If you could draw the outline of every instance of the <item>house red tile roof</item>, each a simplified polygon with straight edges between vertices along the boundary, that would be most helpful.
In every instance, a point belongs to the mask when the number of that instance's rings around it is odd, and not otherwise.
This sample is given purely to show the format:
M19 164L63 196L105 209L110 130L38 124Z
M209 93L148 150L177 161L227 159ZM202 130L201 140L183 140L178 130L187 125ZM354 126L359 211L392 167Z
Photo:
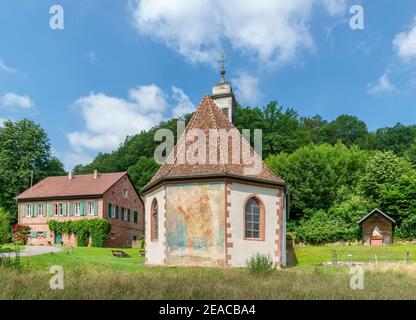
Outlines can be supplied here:
M185 154L184 150L188 150L188 147L194 143L191 141L185 141L185 134L192 129L199 129L203 131L205 136L209 138L209 129L215 129L219 130L223 129L228 130L233 129L237 130L215 103L210 96L205 96L175 147L168 160L174 159L174 161L166 161L146 186L141 191L145 191L164 180L175 180L175 178L191 178L196 177L223 176L238 177L277 184L284 184L283 180L275 175L266 165L261 159L261 170L257 174L251 175L244 175L244 169L253 165L241 164L232 164L232 144L228 143L228 162L221 156L221 144L217 138L217 164L190 164L188 161L181 165L178 160L178 149L180 154ZM251 156L260 157L243 137L240 146L242 151L243 145L250 151ZM206 139L206 150L209 151L209 139ZM239 162L242 163L242 155Z
M55 176L46 178L16 197L17 200L21 200L41 198L50 198L86 196L95 196L102 195L121 178L127 174L127 172L121 172L117 173L108 173L98 174L97 179L94 179L94 174L77 175L73 175L72 180L69 180L68 176Z

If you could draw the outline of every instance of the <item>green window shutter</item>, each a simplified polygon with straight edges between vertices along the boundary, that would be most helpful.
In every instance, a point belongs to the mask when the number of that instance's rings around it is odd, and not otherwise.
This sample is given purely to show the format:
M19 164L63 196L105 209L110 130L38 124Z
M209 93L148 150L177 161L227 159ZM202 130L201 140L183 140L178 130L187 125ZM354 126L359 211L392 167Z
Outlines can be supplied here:
M128 222L130 222L131 218L131 215L130 210L128 210L127 217Z
M120 207L116 206L116 219L118 219L119 215L119 208Z
M53 215L53 207L52 203L48 203L48 213L49 217L52 217Z
M25 206L24 205L20 205L21 217L24 218L25 216Z
M94 215L97 216L98 216L98 201L95 201L94 204Z
M125 215L124 217L125 213L125 210L123 206L121 209L121 220L124 221L125 219Z
M87 214L87 206L85 201L84 200L81 204L81 216L86 216Z
M32 217L35 217L36 215L36 205L34 204L32 204Z
M134 218L134 223L136 223L137 225L138 221L138 214L135 210L134 212L134 216L133 220Z
M73 216L74 214L74 203L72 202L70 202L69 211L69 216Z
M44 234L44 238L47 238L47 232L45 230Z
M63 204L63 216L66 217L67 215L67 203L63 203L62 206Z
M110 204L108 204L108 216L111 217L112 215L112 205Z

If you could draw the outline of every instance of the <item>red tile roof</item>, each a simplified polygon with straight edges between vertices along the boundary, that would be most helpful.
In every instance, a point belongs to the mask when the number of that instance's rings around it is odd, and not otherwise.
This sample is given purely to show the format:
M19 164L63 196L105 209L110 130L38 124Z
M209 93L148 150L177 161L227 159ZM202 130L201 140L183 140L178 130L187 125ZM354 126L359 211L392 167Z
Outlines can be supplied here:
M98 178L94 180L94 174L78 175L73 175L72 180L69 180L68 176L55 176L46 178L16 197L17 200L23 200L41 198L79 197L88 196L97 196L102 195L121 178L127 174L126 172L121 172L117 173L110 173L98 174Z
M185 134L192 129L199 129L203 131L208 138L210 129L223 129L228 130L233 129L237 130L215 103L210 96L205 96L185 130L185 132L179 140L170 156L170 160L173 156L175 161L166 161L173 164L164 163L151 180L141 191L145 191L164 180L175 180L175 178L181 179L186 178L221 176L237 177L276 184L284 184L283 180L275 175L266 165L261 159L261 169L259 173L249 176L244 174L244 169L252 166L245 164L232 164L231 153L232 144L229 142L228 149L229 160L227 161L221 157L221 144L217 142L217 164L190 164L186 161L183 165L177 162L178 152L184 154L184 150L188 150L188 146L194 143L190 141L184 141ZM243 144L249 150L251 155L259 157L243 137L241 144L241 151ZM206 139L206 150L209 151L209 139Z

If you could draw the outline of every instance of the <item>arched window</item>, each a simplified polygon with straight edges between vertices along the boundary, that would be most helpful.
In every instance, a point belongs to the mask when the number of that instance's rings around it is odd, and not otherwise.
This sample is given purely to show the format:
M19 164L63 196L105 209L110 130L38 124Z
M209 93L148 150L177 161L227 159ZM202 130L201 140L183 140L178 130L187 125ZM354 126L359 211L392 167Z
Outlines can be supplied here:
M251 197L246 201L245 208L245 239L262 240L264 239L264 209L262 203L255 197Z
M159 230L158 229L158 205L156 200L154 200L152 204L151 211L151 240L153 241L157 241L158 239Z

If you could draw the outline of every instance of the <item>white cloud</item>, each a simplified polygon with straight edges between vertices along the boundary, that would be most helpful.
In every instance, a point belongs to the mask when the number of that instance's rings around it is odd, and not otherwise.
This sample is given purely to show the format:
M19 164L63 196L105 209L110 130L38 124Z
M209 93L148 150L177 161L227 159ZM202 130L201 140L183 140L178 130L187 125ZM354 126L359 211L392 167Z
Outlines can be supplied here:
M87 164L92 162L93 158L88 155L84 153L70 152L65 152L62 158L65 168L67 171L71 171L76 165L83 164Z
M92 93L88 96L79 98L73 105L76 109L80 110L82 118L85 123L85 129L67 134L67 138L73 150L66 155L67 158L66 165L84 159L90 159L88 152L108 152L113 150L119 146L125 139L129 135L135 135L143 130L147 130L165 119L166 112L176 116L183 111L188 112L193 110L194 106L184 92L180 88L173 87L171 96L167 95L157 86L153 84L151 85L139 86L130 90L128 94L128 99L108 96L103 93L96 94ZM172 102L170 104L167 99Z
M27 109L33 108L34 104L31 99L27 96L23 96L13 93L7 93L1 97L0 100L0 105L4 107L15 107Z
M4 71L8 73L15 73L19 72L17 70L12 68L8 66L0 59L0 70Z
M385 93L392 93L397 91L397 89L390 81L388 74L388 72L385 72L380 78L376 84L369 84L367 88L367 93L371 95L375 95Z
M190 61L214 64L218 58L219 52L223 42L229 42L233 48L245 54L249 54L257 58L262 62L282 64L290 61L295 58L302 49L311 50L314 46L314 42L310 34L308 26L313 6L324 6L330 15L339 14L345 6L344 0L256 0L201 0L197 1L181 0L130 0L130 8L133 16L136 29L142 34L147 35L161 42L178 52Z
M411 60L416 58L416 18L415 16L413 23L407 31L400 33L396 35L393 41L393 46L396 53L398 57L407 62Z
M167 105L165 94L164 95L163 91L157 86L153 84L151 85L143 86L139 86L133 89L129 90L129 98L137 104L138 110L140 112L145 113L149 112L154 111L160 112L165 110Z
M236 96L238 97L238 101L242 103L256 103L261 98L262 94L259 88L259 82L260 82L259 78L249 75L246 73L239 73L232 81L236 88Z
M175 100L176 104L172 111L172 116L176 118L177 118L185 114L195 111L195 106L190 100L188 96L184 93L182 89L173 86L172 89L173 96L171 97Z
M339 15L345 12L346 10L346 4L345 0L320 0L323 2L322 3L330 15L334 16L335 15Z
M85 55L88 60L92 63L95 63L96 61L96 55L94 51L90 51L85 54Z

